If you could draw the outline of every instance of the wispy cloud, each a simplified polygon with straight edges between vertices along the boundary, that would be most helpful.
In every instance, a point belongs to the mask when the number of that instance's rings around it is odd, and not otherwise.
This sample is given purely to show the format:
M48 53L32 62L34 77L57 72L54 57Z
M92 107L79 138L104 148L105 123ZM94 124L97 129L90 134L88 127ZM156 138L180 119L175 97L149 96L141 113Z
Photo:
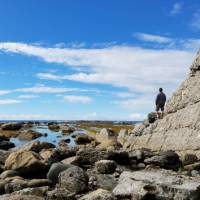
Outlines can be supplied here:
M69 95L65 95L63 99L65 99L63 100L68 102L75 103L86 103L87 104L92 102L92 98L88 96L81 96Z
M15 104L22 103L22 101L21 100L11 99L0 99L0 105L6 105Z
M28 95L24 94L26 95L20 95L16 98L21 99L32 99L39 98L39 96L38 95L26 94Z
M147 42L161 43L162 44L171 43L173 40L171 38L163 36L151 34L144 33L138 32L139 33L134 33L133 36L140 40Z
M0 90L0 95L3 95L11 93L11 91L9 90Z
M0 114L0 119L3 120L37 120L52 119L50 120L55 119L60 119L49 115L35 114Z
M180 13L181 13L183 7L183 3L175 3L172 8L170 12L171 15L176 15Z
M191 25L191 26L197 30L200 30L200 10L198 10L198 11L194 13L193 18Z

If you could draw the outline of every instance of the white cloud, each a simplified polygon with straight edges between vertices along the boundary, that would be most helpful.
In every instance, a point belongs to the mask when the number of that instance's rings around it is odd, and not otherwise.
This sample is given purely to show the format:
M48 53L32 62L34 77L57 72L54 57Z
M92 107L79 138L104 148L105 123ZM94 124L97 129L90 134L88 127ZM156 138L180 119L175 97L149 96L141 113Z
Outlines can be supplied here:
M63 99L65 99L63 100L68 102L75 103L87 103L87 104L92 102L92 98L88 96L81 96L69 95L65 95Z
M195 13L194 13L192 22L191 26L197 30L200 30L200 10L199 10Z
M76 91L78 90L74 88L57 87L50 87L43 85L38 84L38 85L31 87L23 88L19 88L13 91L16 91L14 92L33 93L62 93Z
M3 95L11 93L11 91L9 90L0 90L0 95Z
M26 94L28 95L20 95L16 98L23 99L34 99L40 97L36 95Z
M140 33L134 33L133 36L140 40L147 42L152 42L159 43L163 44L170 43L174 40L172 39L171 38L158 35L156 35L144 33L138 32Z
M0 105L6 105L15 104L22 103L22 101L14 99L0 99Z
M98 118L98 116L96 112L91 112L93 113L89 113L83 116L82 118L85 120L97 120Z
M185 77L189 70L189 66L194 58L195 53L190 50L166 49L148 49L129 46L113 46L102 48L79 49L61 48L47 48L19 43L0 43L0 50L15 53L31 56L35 56L42 59L46 62L55 63L60 63L67 66L82 69L82 71L69 74L61 75L50 73L42 73L38 74L39 78L54 80L70 80L88 83L92 83L109 84L117 87L128 88L133 93L141 93L147 95L158 89L156 88L163 87L170 94L180 83ZM53 88L45 86L37 86L29 88L22 88L15 91L19 92L46 93L61 93L74 90L69 88ZM171 41L170 38L155 36L151 41L157 41L162 43ZM185 46L185 39L183 42Z
M182 3L175 3L173 6L172 10L170 12L171 15L174 15L178 14L182 11L183 5Z
M60 119L58 118L53 118L53 117L48 115L34 114L0 114L0 119L3 120L38 120L53 119Z

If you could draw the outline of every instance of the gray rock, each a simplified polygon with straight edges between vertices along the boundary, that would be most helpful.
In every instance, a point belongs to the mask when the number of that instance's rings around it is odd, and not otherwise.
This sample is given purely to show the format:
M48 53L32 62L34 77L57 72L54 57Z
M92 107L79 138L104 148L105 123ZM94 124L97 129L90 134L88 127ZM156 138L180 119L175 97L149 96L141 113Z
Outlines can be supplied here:
M18 136L18 138L22 140L26 140L31 141L32 140L40 137L43 136L41 133L31 130L25 130L27 131L20 132Z
M88 183L88 177L86 173L80 167L74 166L75 167L70 167L70 168L60 173L59 178L59 186L63 188L66 188L68 191L76 193L76 194L82 192L87 189Z
M79 134L81 135L77 135L75 139L76 143L79 144L84 144L91 143L94 139L89 136L85 134Z
M146 164L154 164L166 169L169 169L178 170L181 165L181 163L179 159L179 157L175 152L171 151L165 151L167 152L162 152L158 155L154 156L150 158L145 159L144 162Z
M106 190L100 189L98 189L85 195L78 200L116 200L115 196L110 192Z
M117 138L117 142L123 146L128 136L128 131L125 129L121 129L119 133Z
M72 193L67 190L68 189L62 188L55 188L54 190L50 191L47 192L47 195L46 200L76 200L75 195L75 193Z
M110 174L114 173L117 166L115 162L111 160L101 160L97 162L96 161L95 165L98 172L102 174Z
M15 144L9 141L0 141L0 149L3 150L8 150L15 147Z
M161 170L155 169L157 170L146 170L131 172L126 171L121 174L118 185L114 188L113 193L120 199L126 197L137 199L161 199L168 200L166 199L196 200L200 198L200 183L199 179L191 178L187 176L179 175L174 172L165 170Z
M0 198L0 200L45 200L45 198L37 196L32 195L28 195L14 194L5 194L7 195L2 195Z
M71 167L71 165L64 164L60 162L56 163L53 163L50 168L47 174L47 178L53 182L56 183L58 182L58 177L61 172Z
M17 172L22 175L31 175L36 174L38 175L44 173L46 166L44 162L38 154L34 152L30 151L25 151L19 150L11 153L8 157L5 162L5 169L18 171Z

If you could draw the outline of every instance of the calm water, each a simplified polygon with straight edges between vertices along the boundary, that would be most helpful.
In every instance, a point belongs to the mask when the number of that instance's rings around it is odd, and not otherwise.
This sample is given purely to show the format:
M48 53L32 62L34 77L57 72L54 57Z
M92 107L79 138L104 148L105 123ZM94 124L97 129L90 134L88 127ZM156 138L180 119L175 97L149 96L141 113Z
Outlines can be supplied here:
M71 134L66 136L64 135L62 135L61 131L53 131L47 128L49 127L47 126L43 125L45 126L37 126L31 129L43 134L46 133L49 135L46 137L43 136L31 141L36 141L47 142L57 145L62 139L70 139L70 141L69 145L71 146L75 146L76 144L72 135L77 135L86 133L86 131L85 130L81 130L75 131ZM20 146L25 144L29 142L31 142L29 141L21 140L17 138L11 138L10 141L14 143L16 146Z

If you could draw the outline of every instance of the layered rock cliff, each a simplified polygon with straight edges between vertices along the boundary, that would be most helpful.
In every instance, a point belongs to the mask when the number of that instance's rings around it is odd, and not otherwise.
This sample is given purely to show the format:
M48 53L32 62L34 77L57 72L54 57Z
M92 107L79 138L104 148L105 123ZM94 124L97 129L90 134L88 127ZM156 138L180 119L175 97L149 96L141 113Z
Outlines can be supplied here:
M199 52L190 69L190 73L187 79L183 82L179 88L172 96L168 101L166 107L166 113L163 119L158 120L143 130L140 136L130 135L124 144L124 148L127 149L150 148L154 151L159 151L174 150L182 155L186 153L195 153L200 159L200 52Z

